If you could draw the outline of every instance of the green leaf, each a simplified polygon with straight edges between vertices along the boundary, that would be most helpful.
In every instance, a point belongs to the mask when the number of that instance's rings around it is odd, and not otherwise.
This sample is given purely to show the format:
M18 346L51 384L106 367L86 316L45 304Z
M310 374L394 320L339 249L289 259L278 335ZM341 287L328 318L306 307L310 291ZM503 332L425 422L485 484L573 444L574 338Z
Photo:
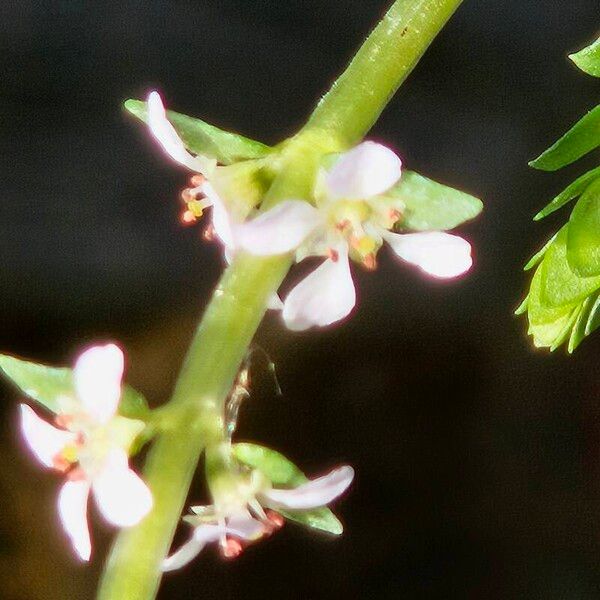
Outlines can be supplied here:
M585 329L585 336L589 335L600 326L600 293L596 298L591 308L590 309L588 318Z
M568 344L568 352L571 353L577 348L587 335L585 331L589 318L590 312L594 304L595 296L587 297L582 304L576 320L573 325Z
M531 269L537 265L543 258L546 252L555 239L557 234L554 234L538 252L531 257L522 270L527 271Z
M385 197L400 199L404 205L404 210L399 226L403 229L408 229L417 231L453 229L464 222L473 219L481 212L483 205L481 201L473 196L427 178L416 173L404 170L398 184L385 193Z
M600 104L581 119L562 137L556 143L534 160L529 163L534 168L547 171L554 171L575 161L600 145Z
M559 209L570 201L581 195L590 184L596 179L600 178L600 167L596 167L583 175L570 184L565 190L558 195L543 209L534 216L534 221L538 221Z
M577 203L570 217L567 242L567 259L572 270L580 277L590 277L600 274L600 180L597 180L588 187Z
M264 474L276 487L296 487L308 481L306 477L298 467L277 451L253 443L236 443L232 448L235 458L241 463ZM315 529L338 535L342 533L343 527L341 523L328 507L320 507L315 509L298 511L276 509L286 518Z
M567 242L569 225L565 225L558 233L556 239L547 250L540 266L541 274L541 299L544 304L550 307L558 307L577 304L600 287L600 276L592 277L579 277L571 268L567 260Z
M11 382L26 395L54 413L59 412L59 397L75 397L75 393L72 368L57 368L19 359L8 355L0 355L0 368ZM143 396L128 385L123 387L121 400L118 413L125 417L144 420L149 410L147 403Z
M596 77L600 77L600 38L599 38L590 45L576 53L570 55L569 57L580 69L589 74Z
M221 164L228 165L242 160L262 158L272 152L269 147L259 142L231 132L225 131L196 118L191 117L172 111L167 111L168 118L190 152L216 159ZM146 102L132 99L128 99L124 104L125 108L136 117L145 122L147 121L147 111Z

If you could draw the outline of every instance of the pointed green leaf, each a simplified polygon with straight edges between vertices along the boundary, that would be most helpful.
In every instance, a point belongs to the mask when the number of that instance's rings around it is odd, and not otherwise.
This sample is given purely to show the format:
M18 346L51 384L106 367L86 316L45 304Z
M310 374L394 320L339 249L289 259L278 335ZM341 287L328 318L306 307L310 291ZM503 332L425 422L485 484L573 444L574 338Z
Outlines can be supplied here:
M537 265L543 258L546 252L555 239L557 234L554 234L538 252L531 257L522 270L527 271L531 269Z
M596 179L600 178L600 167L596 167L583 175L570 184L565 190L558 195L543 209L534 216L534 221L538 221L552 213L582 194L589 185Z
M576 320L572 328L571 334L569 338L568 348L568 352L571 353L577 348L587 335L585 331L589 318L591 309L593 308L594 302L597 297L597 294L586 298L582 304Z
M527 312L529 303L529 296L526 296L525 298L514 311L514 314L517 316L523 315Z
M600 276L590 277L580 277L571 269L567 260L567 242L569 225L565 225L559 232L555 240L548 249L540 265L541 275L541 301L549 307L558 307L577 304L600 287Z
M57 368L19 359L8 355L0 355L0 368L8 379L26 395L40 404L53 413L57 413L59 409L59 397L75 397L75 393L72 370L68 368ZM144 419L149 411L146 401L143 396L127 385L123 387L119 411L122 416L138 419Z
M167 111L168 118L190 152L216 159L221 164L228 165L242 160L262 158L272 151L269 147L257 141L220 129L201 120L172 111ZM147 119L147 111L146 102L130 99L123 104L127 110L145 123Z
M308 481L306 477L298 467L277 451L253 443L237 443L232 446L234 456L239 462L251 468L261 472L277 487L296 487ZM329 508L321 507L315 509L294 511L277 509L284 517L315 529L338 535L342 533L343 527L341 523Z
M575 161L600 145L600 104L581 119L562 137L556 143L534 160L529 163L534 168L547 171L554 171Z
M481 201L473 196L422 176L414 172L404 170L399 182L391 189L385 193L385 197L400 199L404 206L402 218L399 224L399 228L417 231L436 230L447 230L452 229L465 222L474 218L481 212L483 205Z
M585 329L585 336L589 335L600 326L600 293L596 298L589 312L589 314Z
M576 53L570 55L569 57L580 69L589 74L596 77L600 77L600 37L595 42Z
M592 277L600 274L600 180L597 180L588 187L577 203L570 217L567 241L567 259L572 270L580 277Z

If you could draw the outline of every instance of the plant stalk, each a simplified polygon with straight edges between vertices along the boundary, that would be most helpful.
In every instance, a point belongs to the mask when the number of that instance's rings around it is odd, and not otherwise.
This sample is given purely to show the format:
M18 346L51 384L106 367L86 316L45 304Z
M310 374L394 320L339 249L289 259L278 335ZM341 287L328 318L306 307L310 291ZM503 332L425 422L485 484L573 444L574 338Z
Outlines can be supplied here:
M113 547L100 583L98 600L149 600L155 597L161 579L160 564L169 549L201 452L206 445L221 438L223 430L223 405L248 348L264 314L268 300L280 285L291 264L290 255L264 258L238 254L223 276L196 331L169 405L169 415L176 414L171 427L159 434L149 453L143 476L155 497L153 511L137 526L120 532ZM394 93L462 0L397 0L360 49L349 66L318 105L307 124L282 150L282 170L266 197L264 204L270 206L287 197L310 197L318 156L341 140L346 147L361 139L373 124Z

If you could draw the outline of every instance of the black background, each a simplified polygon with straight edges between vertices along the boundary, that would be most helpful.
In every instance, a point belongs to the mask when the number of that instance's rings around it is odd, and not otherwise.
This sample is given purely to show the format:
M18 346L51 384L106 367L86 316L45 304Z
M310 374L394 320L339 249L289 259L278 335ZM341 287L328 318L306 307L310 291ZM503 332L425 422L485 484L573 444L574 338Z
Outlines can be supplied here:
M382 253L377 273L354 272L360 301L352 319L335 328L300 334L287 333L276 316L268 317L257 338L276 363L284 395L278 399L268 376L259 372L253 395L241 413L240 438L259 440L284 452L313 475L343 461L356 466L356 484L337 507L347 532L335 541L292 526L231 562L223 562L212 548L183 572L167 577L160 598L496 598L591 599L600 595L600 402L597 361L600 337L586 341L573 357L533 350L522 320L511 316L527 282L520 265L567 218L564 212L536 225L530 217L591 161L554 174L536 173L526 165L597 101L598 82L578 72L565 56L589 42L598 31L599 0L470 0L460 9L384 113L370 136L395 148L408 167L481 196L486 204L482 217L460 231L474 243L475 265L469 277L448 284L427 280ZM121 102L158 87L172 108L273 144L297 128L388 4L379 0L259 0L108 2L7 0L0 7L0 348L48 362L69 363L82 345L98 339L119 339L129 352L129 380L157 404L167 398L194 325L223 267L217 248L201 242L198 229L179 226L177 197L188 175L163 157L142 127L122 113ZM57 478L37 468L23 450L16 428L15 394L5 386L0 467L0 597L10 599L91 598L108 537L105 527L95 528L95 558L90 568L74 565L54 513Z

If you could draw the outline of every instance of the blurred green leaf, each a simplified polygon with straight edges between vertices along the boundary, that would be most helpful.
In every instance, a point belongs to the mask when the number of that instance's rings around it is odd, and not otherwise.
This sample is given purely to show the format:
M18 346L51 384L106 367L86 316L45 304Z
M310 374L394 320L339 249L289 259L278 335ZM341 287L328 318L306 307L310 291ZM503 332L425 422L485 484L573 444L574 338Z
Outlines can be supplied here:
M483 207L482 201L468 194L432 180L413 172L404 170L398 184L384 194L385 196L401 200L405 207L399 226L400 228L417 231L436 230L447 230L452 229L464 222L475 218L481 211Z
M578 201L571 215L569 222L567 241L567 257L570 268L580 277L591 277L600 274L600 179L589 186Z
M533 168L549 171L554 171L575 161L600 145L600 104L581 119L562 137L556 143L534 160L529 163Z
M569 57L580 69L589 74L596 77L600 77L600 38L599 38L590 45L576 53L570 55Z
M570 201L581 195L590 184L596 179L600 178L600 167L596 167L578 178L572 183L562 192L558 195L543 209L534 216L534 221L538 221L559 209Z
M8 355L0 355L0 368L9 380L26 395L54 413L59 412L59 397L76 397L72 370L68 368L57 368L19 359ZM129 418L144 419L149 411L147 403L143 396L128 385L123 387L121 401L119 407L119 414Z
M558 233L556 238L546 252L539 268L541 273L541 302L550 307L558 307L572 305L581 301L600 287L600 276L592 277L579 277L571 268L567 260L567 242L569 225L565 225Z
M199 119L191 117L172 111L167 111L168 118L188 149L194 153L213 158L223 165L228 165L239 161L264 157L272 151L269 147L261 143L237 134L222 130ZM136 117L145 122L147 121L147 109L146 102L132 99L128 99L124 104L125 108Z
M261 472L277 487L296 487L308 481L306 477L298 467L277 451L253 443L237 443L232 446L233 454L239 462L251 468ZM307 526L330 533L338 535L342 533L343 527L341 523L329 508L324 507L308 510L290 510L276 509L286 518Z

